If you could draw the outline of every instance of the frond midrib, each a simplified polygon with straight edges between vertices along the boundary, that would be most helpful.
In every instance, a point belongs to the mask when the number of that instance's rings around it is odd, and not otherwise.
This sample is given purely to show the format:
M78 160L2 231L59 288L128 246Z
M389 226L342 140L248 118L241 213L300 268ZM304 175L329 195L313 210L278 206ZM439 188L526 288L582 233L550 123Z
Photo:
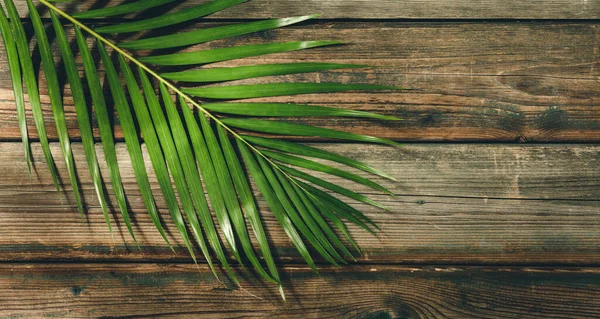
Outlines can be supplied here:
M220 120L219 118L203 107L191 97L183 92L171 82L161 76L146 65L122 49L112 42L90 28L72 16L58 8L46 0L39 0L39 2L80 28L111 48L116 52L142 69L169 88L186 101L190 103L215 122L247 146L254 152L260 156L289 180L302 190L309 196L316 198L312 193L307 190L275 162L269 157L262 153L262 151L246 140L239 134Z

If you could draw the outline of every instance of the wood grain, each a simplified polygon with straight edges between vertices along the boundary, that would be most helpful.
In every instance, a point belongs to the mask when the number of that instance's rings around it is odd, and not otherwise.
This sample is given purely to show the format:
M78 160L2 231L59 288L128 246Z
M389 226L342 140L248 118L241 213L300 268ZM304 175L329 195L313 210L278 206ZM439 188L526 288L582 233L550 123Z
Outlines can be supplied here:
M600 2L596 0L581 1L557 0L533 0L529 1L507 0L486 0L473 2L468 0L408 0L404 1L390 0L330 0L326 1L312 0L253 0L211 16L213 18L246 19L264 18L321 13L323 18L386 19L598 19L600 15ZM90 8L96 8L120 4L124 0L104 0L96 1L74 2L70 4L58 4L68 12L84 11ZM177 1L174 5L162 7L158 10L150 11L147 15L154 15L158 13L164 13L166 7L175 10L191 7L208 1L202 0ZM21 15L25 17L28 11L25 3L17 3Z
M600 215L600 145L560 145L518 146L471 144L442 145L432 144L413 144L398 148L353 144L324 144L319 146L366 162L397 177L400 183L380 181L395 193L396 197L389 197L337 178L328 178L335 183L349 187L380 201L392 209L389 213L364 205L352 203L381 226L382 231L375 237L355 227L350 227L351 232L363 250L359 263L505 264L540 264L595 265L600 263L600 228L598 222ZM136 235L142 244L142 251L136 249L122 223L112 240L93 192L93 188L85 169L85 161L81 144L74 144L74 151L88 208L87 221L80 220L67 184L62 196L55 191L44 163L39 144L32 145L37 174L29 181L20 143L0 143L0 225L0 260L62 260L167 261L190 262L169 216L153 176L151 181L172 242L177 245L177 253L173 255L159 236L146 213L138 192L124 144L118 144L119 163L134 219ZM297 253L259 194L258 201L271 243L280 262L302 262ZM64 180L67 176L63 165L59 162L59 171ZM59 147L55 142L51 147L58 159ZM102 165L103 176L107 176L106 167Z
M379 67L375 69L343 70L311 74L262 78L236 82L242 84L287 81L305 81L366 83L401 86L412 90L398 92L322 94L263 99L269 101L319 104L375 112L402 117L404 121L388 122L348 119L304 119L298 122L406 141L473 141L600 142L600 57L599 52L600 35L597 24L549 23L487 23L483 24L461 23L393 23L321 22L196 46L192 49L216 48L230 45L298 40L332 39L349 41L350 45L297 52L216 64L221 67L257 63L281 63L297 61L316 61L367 64ZM3 50L0 50L0 131L0 140L11 141L20 140L12 91ZM67 89L65 95L67 119L71 136L76 139L79 135L70 93ZM56 138L49 105L45 105L47 128L51 137ZM29 115L30 133L35 138L34 123ZM43 102L48 103L46 88L42 86ZM117 124L116 136L122 136ZM216 25L202 24L196 27Z
M279 267L288 301L283 304L275 288L236 266L243 289L236 288L225 277L226 287L214 278L205 264L193 265L175 231L153 174L150 182L175 252L171 252L154 228L142 204L124 144L118 144L117 151L140 250L135 247L113 206L114 238L108 232L88 175L80 143L72 145L88 211L85 221L78 217L69 185L58 195L53 186L38 143L31 145L36 169L32 178L27 176L4 49L0 51L0 318L74 317L249 318L591 318L600 316L600 145L588 144L411 144L398 148L358 144L314 144L366 162L397 177L401 182L379 181L397 195L392 198L334 177L329 180L378 200L392 209L389 213L349 201L383 228L375 237L351 225L350 231L365 253L355 263L338 269L318 259L319 276L309 271L255 189L258 204ZM207 67L306 61L370 64L379 68L335 71L237 81L244 84L284 81L304 81L383 84L410 88L401 92L353 93L264 99L268 101L308 103L376 112L404 118L399 122L312 118L292 121L406 141L479 142L600 142L600 1L536 0L527 1L409 0L253 0L210 17L203 23L183 25L181 31L256 19L322 13L321 19L292 27L195 46L191 50L276 41L331 39L348 41L350 45L220 63ZM69 12L119 4L124 0L101 0L57 4ZM72 99L67 85L65 92L67 122L72 139L79 139ZM139 18L192 7L207 0L189 0L142 13ZM56 139L46 88L41 87L49 137ZM51 144L63 182L69 183L56 143ZM22 17L27 15L25 0L16 2ZM30 136L36 138L34 124L28 111ZM123 140L116 117L116 139ZM100 165L104 177L108 176L105 165Z
M275 289L250 276L241 280L242 289L227 289L214 279L204 265L198 269L192 265L112 264L1 264L0 269L0 316L8 318L15 316L34 317L87 318L111 317L128 318L149 317L172 318L263 318L267 317L286 318L508 318L523 317L556 318L590 318L600 316L600 274L597 269L495 268L430 268L387 266L365 267L350 266L339 269L323 268L318 276L303 267L286 266L282 272L288 302L281 302Z

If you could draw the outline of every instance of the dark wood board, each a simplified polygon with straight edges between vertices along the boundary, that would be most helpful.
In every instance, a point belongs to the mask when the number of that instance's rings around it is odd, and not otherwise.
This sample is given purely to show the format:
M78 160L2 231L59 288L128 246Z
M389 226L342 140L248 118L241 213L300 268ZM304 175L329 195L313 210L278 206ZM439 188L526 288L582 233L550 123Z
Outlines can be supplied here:
M600 18L600 3L596 0L579 1L559 0L533 0L529 1L507 0L488 0L480 1L458 0L408 0L404 1L392 0L329 0L325 1L317 0L252 0L245 3L211 16L211 18L244 19L249 19L279 17L320 13L323 18L382 19L596 19ZM103 1L79 1L68 4L58 4L68 12L82 11L92 8L119 5L124 0L105 0ZM206 0L186 0L149 12L147 16L165 12L165 7L176 10L190 7L207 2ZM25 2L16 1L22 16L26 16L28 11Z
M406 87L409 91L391 92L321 94L250 100L256 101L291 102L324 105L375 112L401 117L403 121L387 122L351 119L305 119L300 122L405 141L469 141L600 142L600 126L599 33L597 24L547 23L391 23L321 22L243 37L230 41L217 41L191 49L214 48L233 45L279 41L329 39L349 41L350 45L310 50L217 64L222 67L255 63L283 63L297 61L317 61L368 64L379 68L346 70L238 81L238 84L263 83L267 81L308 81L379 84ZM0 140L11 141L20 140L11 85L5 63L0 63ZM71 137L79 138L70 90L65 91L66 114ZM48 132L51 138L56 138L49 105L45 105ZM29 126L32 138L36 136L33 121L29 115ZM46 88L42 86L43 102L48 103ZM0 62L5 61L4 51L0 49ZM117 124L116 136L122 136Z
M282 275L288 302L280 301L275 287L266 285L250 276L241 279L241 289L228 289L214 279L205 266L138 264L1 264L0 269L0 315L4 318L22 317L135 318L145 317L166 318L351 318L506 318L527 317L550 318L591 318L600 316L600 275L597 269L513 268L494 268L367 266L350 266L339 269L323 268L318 276L305 267L285 266Z

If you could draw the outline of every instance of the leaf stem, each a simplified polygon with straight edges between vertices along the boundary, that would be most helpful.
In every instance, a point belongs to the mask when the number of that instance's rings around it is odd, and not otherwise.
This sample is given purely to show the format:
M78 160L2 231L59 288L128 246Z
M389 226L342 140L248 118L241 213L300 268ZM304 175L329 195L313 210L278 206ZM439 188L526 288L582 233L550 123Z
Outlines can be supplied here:
M174 85L128 53L101 35L85 25L70 15L61 10L48 1L46 0L39 0L39 2L80 28L99 40L135 64L165 85L179 95L221 126L235 137L247 145L251 149L262 157L271 165L278 170L291 181L306 192L307 194L311 194L301 186L295 179L282 169L273 161L265 155L257 148L246 140L236 132L221 121L214 115L204 108L197 102Z

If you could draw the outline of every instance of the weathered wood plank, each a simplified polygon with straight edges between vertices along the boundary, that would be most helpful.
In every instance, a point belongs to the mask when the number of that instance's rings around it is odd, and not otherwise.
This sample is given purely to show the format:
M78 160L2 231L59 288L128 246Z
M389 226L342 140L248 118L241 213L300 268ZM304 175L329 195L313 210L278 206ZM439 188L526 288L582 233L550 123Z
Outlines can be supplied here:
M397 197L387 197L365 188L356 187L341 179L331 178L333 182L370 195L391 208L391 214L365 205L353 204L379 224L382 229L377 238L353 226L349 229L365 253L358 261L364 263L527 264L547 263L572 265L600 263L600 171L600 145L561 145L519 146L469 144L457 145L415 144L396 149L387 147L352 144L322 144L324 148L364 161L399 178L399 183L381 182L395 193ZM135 232L143 247L142 251L137 251L122 224L113 240L108 232L95 198L90 180L85 171L85 161L80 143L73 146L89 211L85 222L79 218L68 186L62 198L55 190L44 163L39 144L32 145L37 174L30 182L19 143L0 143L0 226L0 260L92 260L141 261L148 260L189 261L167 212L155 180L151 181L172 242L177 245L177 255L171 252L154 229L141 201L124 145L118 144L119 164L135 222ZM295 262L301 260L260 196L258 202L271 241L280 262ZM59 160L59 170L64 180L67 174ZM53 143L52 148L58 157L59 147ZM102 164L103 175L107 177L106 168Z
M530 317L557 318L590 318L600 316L600 272L596 269L490 268L431 268L384 266L362 267L350 266L339 269L325 268L317 275L302 267L287 266L282 273L288 302L281 301L275 289L250 276L241 278L242 289L229 290L223 287L203 265L199 270L193 265L101 264L1 264L0 269L0 314L3 318L28 317L94 317L229 318L233 317L254 318L274 317L279 318L500 318Z
M214 48L243 43L320 39L344 39L352 45L298 52L217 64L223 67L255 63L282 63L294 61L317 61L368 64L380 67L372 70L348 70L240 81L238 83L261 83L267 81L333 81L403 86L414 90L399 92L318 94L287 98L264 99L269 101L311 103L376 112L402 117L404 122L384 122L349 119L306 119L301 122L400 140L422 141L523 141L552 142L557 141L600 142L600 91L599 51L600 35L597 24L523 24L501 23L472 24L402 23L365 23L329 22L294 27L226 41L217 41L194 48ZM5 56L0 54L0 139L15 141L20 139ZM71 136L77 139L78 133L70 92L66 92L66 113ZM47 124L50 137L56 138L54 125ZM51 122L50 106L45 105L46 119ZM34 136L34 124L30 117L30 130ZM121 134L118 126L115 133L119 138Z
M390 0L330 0L326 1L314 0L253 0L210 17L217 18L241 19L254 18L265 18L320 13L325 18L395 19L596 19L600 18L600 2L593 0L578 2L566 0L535 0L527 1L509 0L505 1L495 0L474 1L464 0L408 0L404 1ZM70 12L82 11L93 8L116 5L124 0L107 0L105 1L94 1L76 2L58 5ZM174 9L187 8L208 1L202 0L180 1L173 5L165 7ZM28 11L26 5L22 3L18 3L21 14L25 16ZM156 14L156 10L148 14Z

